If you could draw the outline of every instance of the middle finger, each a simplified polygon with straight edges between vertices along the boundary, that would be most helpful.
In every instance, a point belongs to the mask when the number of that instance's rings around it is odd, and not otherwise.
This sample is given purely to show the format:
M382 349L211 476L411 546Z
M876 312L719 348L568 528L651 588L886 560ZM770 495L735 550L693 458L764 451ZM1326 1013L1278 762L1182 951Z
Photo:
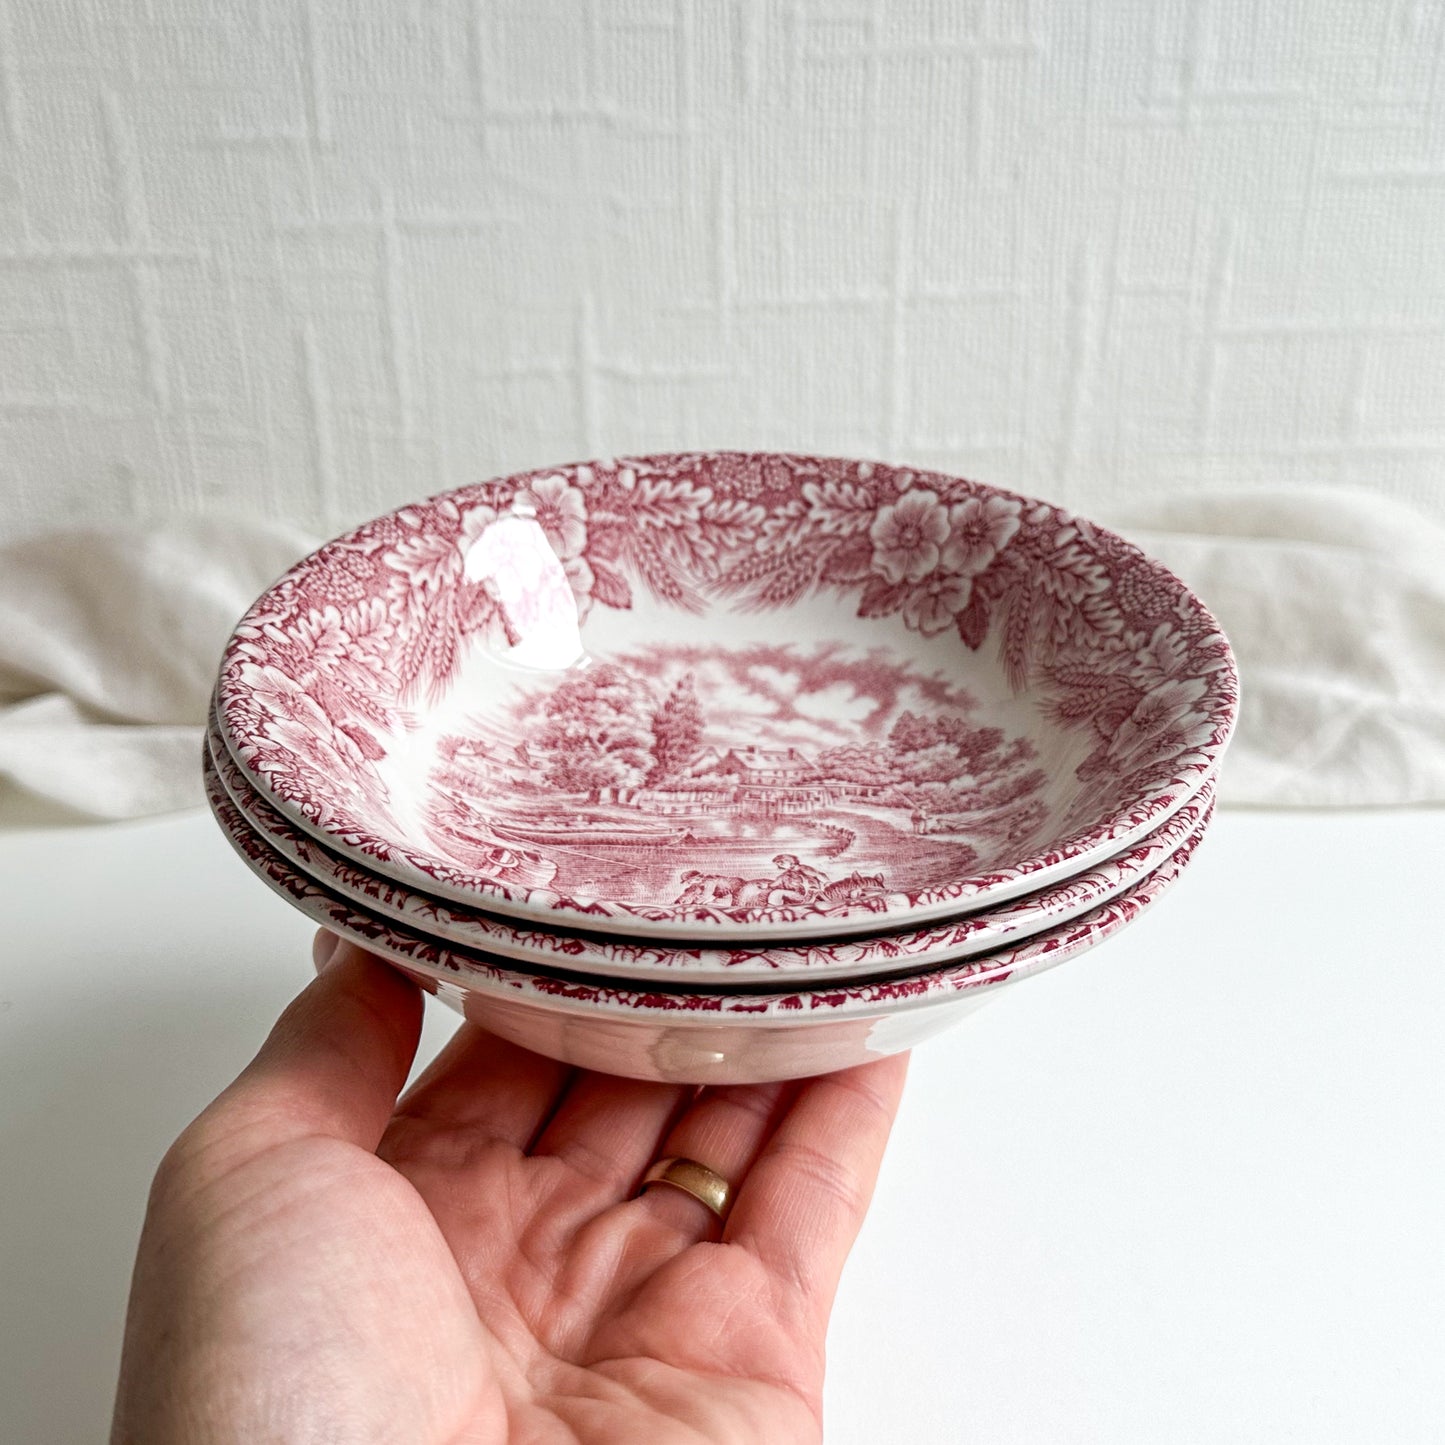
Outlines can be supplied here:
M635 1080L584 1070L577 1073L530 1151L534 1161L557 1161L581 1213L593 1213L625 1197L655 1153L672 1120L695 1092L693 1087Z
M434 1150L438 1139L449 1136L469 1143L500 1142L524 1152L548 1120L574 1072L568 1065L540 1056L465 1022L421 1076L402 1097L378 1153L392 1162L418 1150Z

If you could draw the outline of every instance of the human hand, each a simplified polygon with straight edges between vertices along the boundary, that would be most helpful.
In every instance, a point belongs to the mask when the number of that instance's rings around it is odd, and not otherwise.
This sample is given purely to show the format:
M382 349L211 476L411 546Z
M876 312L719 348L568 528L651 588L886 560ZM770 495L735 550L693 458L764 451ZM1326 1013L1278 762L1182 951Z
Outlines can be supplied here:
M839 1274L864 1216L904 1080L903 1056L797 1084L689 1089L573 1070L464 1025L399 1104L420 1029L421 993L402 976L359 949L323 933L317 940L321 976L287 1009L254 1062L177 1140L156 1175L132 1284L112 1445L294 1442L691 1441L794 1441L820 1438L825 1333ZM666 1186L633 1197L648 1163L671 1154L701 1160L733 1183L736 1197L725 1228L697 1200Z

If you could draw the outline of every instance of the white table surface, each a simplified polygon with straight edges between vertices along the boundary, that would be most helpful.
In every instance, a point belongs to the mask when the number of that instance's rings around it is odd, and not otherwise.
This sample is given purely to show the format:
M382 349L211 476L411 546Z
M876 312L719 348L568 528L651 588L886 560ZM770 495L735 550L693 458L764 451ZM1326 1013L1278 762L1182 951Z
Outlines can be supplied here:
M1445 1083L1445 951L1439 942L1445 810L1323 814L1225 811L1187 879L1144 920L1102 950L1019 987L918 1054L871 1218L845 1278L831 1337L827 1438L833 1442L1141 1442L1372 1442L1445 1440ZM0 833L0 888L5 914L0 990L0 1440L28 1445L102 1440L109 1414L128 1275L150 1173L172 1136L242 1065L283 1003L307 978L308 925L247 875L205 815L134 824ZM455 1023L440 1007L429 1015L424 1051L431 1053Z

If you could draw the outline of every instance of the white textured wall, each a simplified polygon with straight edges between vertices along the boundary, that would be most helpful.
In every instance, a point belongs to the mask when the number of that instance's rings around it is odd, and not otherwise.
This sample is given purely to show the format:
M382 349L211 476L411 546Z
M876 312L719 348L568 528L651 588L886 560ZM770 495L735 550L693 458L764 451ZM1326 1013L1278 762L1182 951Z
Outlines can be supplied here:
M975 3L658 0L0 0L0 529L13 533L78 518L241 507L328 526L481 474L586 455L700 445L773 445L941 464L1086 507L1180 485L1315 481L1373 486L1445 512L1445 7L1392 0L979 0Z

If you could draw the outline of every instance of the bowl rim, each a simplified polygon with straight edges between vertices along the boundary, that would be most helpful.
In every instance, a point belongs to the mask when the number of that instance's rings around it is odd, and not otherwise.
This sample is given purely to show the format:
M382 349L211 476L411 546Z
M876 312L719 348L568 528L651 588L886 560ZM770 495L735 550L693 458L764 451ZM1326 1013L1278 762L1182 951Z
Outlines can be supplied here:
M227 750L213 718L208 722L205 774L215 777L239 816L293 867L327 889L398 924L520 964L639 982L718 984L799 979L851 982L883 972L901 972L975 957L1066 923L1131 887L1191 836L1216 794L1212 776L1184 805L1144 838L1081 873L990 909L919 927L795 943L785 940L728 947L570 932L454 906L365 869L299 829L257 795Z
M1137 883L1078 918L976 958L880 979L768 992L757 990L636 988L602 979L530 971L382 919L298 871L249 825L212 773L206 780L207 804L233 849L260 880L313 921L409 969L454 986L576 1016L604 1015L673 1025L767 1027L784 1020L793 1024L820 1024L845 1018L890 1015L945 1004L980 987L995 987L1040 973L1100 944L1148 910L1187 870L1214 817L1214 802L1186 840Z

